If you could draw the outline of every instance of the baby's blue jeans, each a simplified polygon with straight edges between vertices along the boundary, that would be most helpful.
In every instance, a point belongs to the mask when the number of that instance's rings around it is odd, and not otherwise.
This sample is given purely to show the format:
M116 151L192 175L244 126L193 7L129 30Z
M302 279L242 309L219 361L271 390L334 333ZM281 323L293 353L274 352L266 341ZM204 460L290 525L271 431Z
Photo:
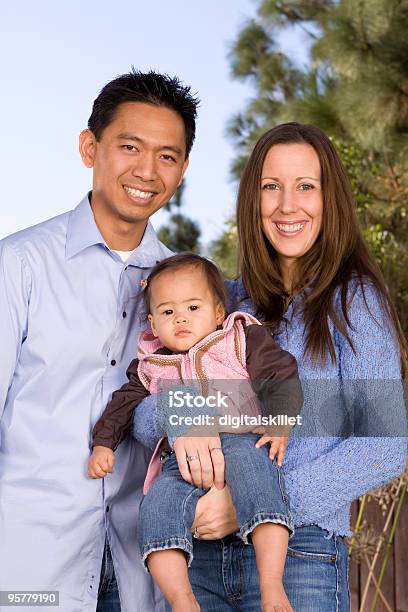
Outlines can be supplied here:
M257 434L225 434L220 435L225 461L225 479L230 489L240 528L236 535L246 544L250 544L249 535L258 524L269 522L285 525L293 534L293 523L289 508L289 503L284 484L281 469L268 456L269 446L255 448L255 443L261 437ZM193 543L191 529L198 499L207 492L185 481L180 473L174 452L165 459L162 473L154 482L142 502L139 515L139 541L144 565L149 554L154 551L177 548L185 551L189 567L193 559Z

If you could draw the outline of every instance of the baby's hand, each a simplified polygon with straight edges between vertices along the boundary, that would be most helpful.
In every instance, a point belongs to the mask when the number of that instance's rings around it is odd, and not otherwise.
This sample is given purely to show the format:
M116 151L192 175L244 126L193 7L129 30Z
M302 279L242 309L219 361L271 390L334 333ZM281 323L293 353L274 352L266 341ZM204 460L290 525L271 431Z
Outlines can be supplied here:
M112 449L102 446L94 446L93 451L88 463L88 474L90 478L103 478L108 473L112 473L115 460L114 453Z
M288 443L288 436L272 436L265 433L257 442L255 446L259 448L269 443L270 445L269 454L269 458L273 460L276 456L277 464L280 466L282 466L284 456Z

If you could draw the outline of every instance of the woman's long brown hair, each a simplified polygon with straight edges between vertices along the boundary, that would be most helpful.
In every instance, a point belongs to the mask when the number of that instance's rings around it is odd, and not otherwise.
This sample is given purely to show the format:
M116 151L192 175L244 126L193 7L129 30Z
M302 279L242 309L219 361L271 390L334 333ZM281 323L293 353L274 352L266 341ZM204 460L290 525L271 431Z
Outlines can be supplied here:
M407 344L381 272L375 260L364 241L359 225L351 187L347 174L331 141L319 128L311 125L295 123L286 123L275 127L264 134L257 143L244 168L238 193L237 222L240 247L240 269L245 287L258 312L270 326L274 326L281 320L285 309L286 294L276 252L263 232L260 211L261 179L264 160L270 148L278 144L306 143L314 148L320 160L323 197L323 218L321 231L316 241L308 252L297 260L293 293L306 289L303 314L306 330L306 352L312 359L324 362L328 353L335 362L335 349L329 326L330 319L354 349L348 330L352 325L348 317L349 285L352 278L360 283L364 293L364 283L371 282L377 289L384 312L391 320L400 347L403 377L408 372ZM334 303L334 293L340 289L342 313L337 312Z

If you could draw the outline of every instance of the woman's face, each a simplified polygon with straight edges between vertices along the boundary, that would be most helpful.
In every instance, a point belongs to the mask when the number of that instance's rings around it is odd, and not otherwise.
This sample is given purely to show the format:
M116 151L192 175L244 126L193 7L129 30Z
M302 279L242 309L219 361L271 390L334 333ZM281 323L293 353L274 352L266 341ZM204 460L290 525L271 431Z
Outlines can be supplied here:
M312 247L318 236L322 225L323 203L323 197L321 185L321 170L318 156L314 148L308 144L293 143L273 145L267 154L263 165L261 183L261 199L260 203L262 224L263 231L278 255L283 270L287 270L296 259L302 256Z

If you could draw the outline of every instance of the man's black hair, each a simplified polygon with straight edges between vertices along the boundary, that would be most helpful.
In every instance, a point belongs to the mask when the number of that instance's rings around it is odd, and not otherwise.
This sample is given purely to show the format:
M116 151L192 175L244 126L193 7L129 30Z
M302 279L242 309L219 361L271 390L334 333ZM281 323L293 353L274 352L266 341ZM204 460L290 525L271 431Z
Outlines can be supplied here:
M96 139L100 140L103 131L114 119L119 105L128 102L139 102L166 107L173 110L179 114L184 122L186 142L186 159L190 153L195 137L195 123L199 99L190 93L191 88L182 85L177 76L171 77L151 71L143 73L132 68L130 72L120 76L105 85L94 102L92 112L88 122L88 127L93 133Z

